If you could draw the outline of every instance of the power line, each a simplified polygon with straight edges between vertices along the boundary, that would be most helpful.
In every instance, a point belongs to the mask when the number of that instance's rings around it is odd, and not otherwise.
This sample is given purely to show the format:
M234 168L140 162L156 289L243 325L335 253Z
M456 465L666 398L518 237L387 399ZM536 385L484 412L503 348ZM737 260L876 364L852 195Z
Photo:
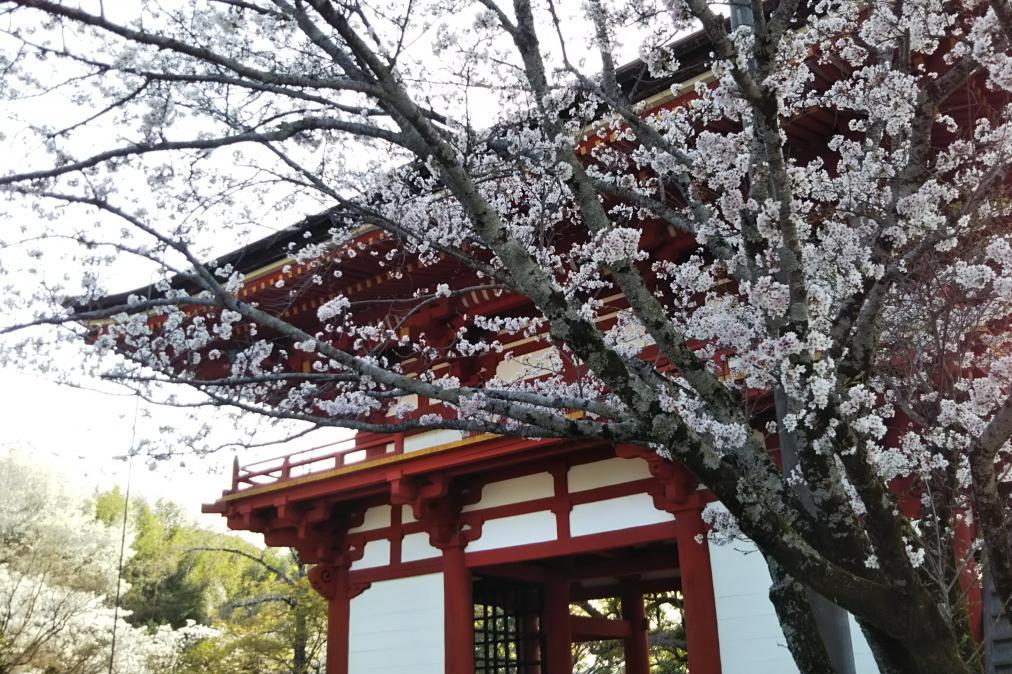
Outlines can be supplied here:
M118 621L120 605L123 568L130 496L132 471L132 462L135 451L136 430L139 411L140 396L138 394L135 398L135 408L128 454L128 466L123 509L123 516L117 574L116 590L111 640L111 647L108 672L114 674L114 667Z

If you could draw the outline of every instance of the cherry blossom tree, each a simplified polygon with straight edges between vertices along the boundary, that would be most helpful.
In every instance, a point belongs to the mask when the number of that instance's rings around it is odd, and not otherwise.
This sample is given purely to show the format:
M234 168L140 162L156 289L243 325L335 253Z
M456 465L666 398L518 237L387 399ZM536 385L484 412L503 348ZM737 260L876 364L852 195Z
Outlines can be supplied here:
M12 452L0 457L0 476L6 489L0 513L0 673L65 672L69 674L97 674L108 671L138 673L172 671L177 657L186 647L215 634L213 629L191 623L175 631L165 624L153 632L127 624L124 613L115 610L110 599L116 593L119 529L102 524L89 511L87 503L52 474L33 466L26 458ZM115 625L116 647L111 647Z
M168 403L231 409L319 427L391 432L430 428L642 444L688 467L723 505L712 517L725 536L739 531L759 545L774 578L773 598L795 660L805 672L837 671L814 625L818 595L855 614L884 672L970 672L977 667L959 579L977 572L980 549L1006 607L1012 599L1012 520L1007 497L1012 421L1012 361L1008 325L1012 288L1012 243L1008 231L1012 10L1007 0L758 2L735 7L731 21L704 0L589 0L577 9L552 1L195 0L176 5L4 0L3 94L10 114L8 143L24 151L0 180L18 233L2 234L9 335L8 360L48 368L69 340L92 339L94 372ZM452 263L453 278L369 304L333 293L308 327L285 318L285 307L335 281L359 254L392 275ZM279 285L274 302L244 301L244 276L234 264L205 261L295 219L291 213L321 213L278 235L295 263L316 269L303 284ZM493 355L513 336L540 337L556 349L530 380L448 376L435 364ZM471 293L527 298L523 312L474 316L443 334L404 329L425 308L453 303ZM130 268L153 284L142 292L110 296L112 271ZM418 416L398 403L412 394L436 401L441 412ZM356 243L367 226L396 244L382 251ZM202 367L228 358L225 375L207 378ZM678 105L652 105L650 95L668 90ZM631 44L641 60L620 67ZM174 398L178 385L201 395Z

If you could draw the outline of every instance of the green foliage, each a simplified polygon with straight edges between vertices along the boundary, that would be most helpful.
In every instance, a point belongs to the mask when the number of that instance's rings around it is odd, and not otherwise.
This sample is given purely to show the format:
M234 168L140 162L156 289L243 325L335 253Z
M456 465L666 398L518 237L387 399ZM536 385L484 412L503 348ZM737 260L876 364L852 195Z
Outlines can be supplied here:
M661 592L644 595L644 601L649 627L650 674L684 674L688 673L681 594L677 592ZM574 674L622 674L625 670L624 643L620 640L602 640L573 644ZM599 618L616 619L621 617L620 603L615 597L580 602L571 606L571 612L575 615Z
M135 627L125 622L114 607L122 531L111 513L124 502L114 494L101 500L102 520L97 505L70 487L63 477L25 456L13 451L0 455L0 482L6 489L0 508L0 673L95 674L113 670L118 674L148 674L172 672L177 653L216 632L190 624L177 631L167 626ZM112 649L112 633L116 632L116 648Z
M316 671L323 657L326 622L326 604L310 587L304 573L290 578L292 584L280 589L273 579L265 578L259 585L259 593L232 600L230 605L223 607L223 619L217 624L226 628L221 638L203 643L199 651L191 653L186 673L200 674L210 671L220 674L236 674L248 672L290 672L304 674Z
M235 535L219 533L196 526L176 504L162 500L150 504L140 498L131 502L129 515L133 554L123 569L129 588L123 595L123 607L131 612L128 620L139 627L166 624L181 626L192 620L215 628L220 635L194 643L178 657L173 674L237 674L249 672L308 674L322 658L326 621L326 603L309 586L305 567L288 551L264 550ZM115 489L94 496L95 518L107 524L122 521L124 496Z
M125 496L117 486L107 491L98 493L93 497L95 517L99 522L108 527L121 523L125 500Z
M201 545L208 539L231 538L203 531L185 521L178 507L171 503L159 500L152 507L142 501L136 503L131 512L132 524L136 532L133 544L134 554L124 569L124 578L131 587L123 596L123 606L132 612L130 619L136 625L149 625L167 623L177 627L189 620L207 624L210 620L209 605L205 598L215 591L214 585L220 581L198 572L192 559L188 558L188 549ZM226 565L222 572L230 571Z
M646 613L650 626L650 653L652 674L684 674L688 673L684 614L681 592L663 592L644 595Z

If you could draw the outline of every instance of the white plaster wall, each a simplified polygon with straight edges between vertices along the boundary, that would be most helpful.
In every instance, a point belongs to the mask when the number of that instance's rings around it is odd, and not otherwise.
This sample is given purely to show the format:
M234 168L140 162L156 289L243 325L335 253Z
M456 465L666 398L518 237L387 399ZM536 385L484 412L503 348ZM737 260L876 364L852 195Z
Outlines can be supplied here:
M478 503L464 506L464 511L488 508L542 498L554 497L554 481L551 473L540 473L486 484L482 490L481 499Z
M404 438L404 452L407 453L430 447L460 440L463 436L461 431L446 429L441 429L421 433Z
M577 505L573 507L570 513L570 535L579 536L671 521L673 516L656 508L651 497L647 494L634 494L632 495Z
M539 511L519 515L489 520L483 523L480 538L468 544L467 551L472 552L555 540L557 535L556 515L550 511Z
M416 410L418 407L418 394L411 394L396 398L392 407L392 408L399 407L406 410ZM386 416L394 416L391 412Z
M402 538L401 549L401 562L407 562L441 556L441 551L430 544L429 534L425 531L406 535Z
M363 449L349 452L342 457L343 465L349 465L363 461L366 457L366 450Z
M548 347L543 349L533 351L529 353L499 361L496 367L496 377L506 382L514 382L549 374L559 371L562 365L561 360L555 347Z
M646 347L655 344L654 340L640 323L632 317L633 313L628 309L608 314L599 318L599 322L609 317L622 315L629 319L620 329L617 324L610 329L608 337L614 339L615 344L621 348L623 352L627 353L634 349L641 350Z
M381 505L372 507L366 510L362 524L349 530L350 533L372 530L390 526L391 522L391 505Z
M443 635L444 631L442 574L437 573L373 583L366 591L350 601L349 671L354 674L444 674L444 654Z
M629 482L651 477L647 461L640 459L613 458L600 461L574 466L569 469L567 478L569 491L573 493L600 487Z
M716 606L722 674L794 674L798 672L790 653L768 594L771 581L764 559L752 544L738 543L717 545L708 541Z
M768 594L771 581L765 561L752 542L738 542L726 545L716 545L710 540L709 547L716 605L722 674L793 674L798 673ZM851 633L857 674L880 674L861 631L851 617Z
M390 541L386 539L380 539L367 542L365 546L363 556L349 567L353 570L382 566L386 566L390 564Z

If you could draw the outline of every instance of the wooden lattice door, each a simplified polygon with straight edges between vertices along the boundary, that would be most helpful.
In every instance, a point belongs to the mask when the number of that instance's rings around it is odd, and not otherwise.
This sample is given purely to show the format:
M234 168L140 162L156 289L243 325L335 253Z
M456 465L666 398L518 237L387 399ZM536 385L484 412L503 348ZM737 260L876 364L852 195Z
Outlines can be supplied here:
M473 585L474 622L475 674L547 674L542 661L543 644L542 621L543 598L540 586L492 578L478 578Z

